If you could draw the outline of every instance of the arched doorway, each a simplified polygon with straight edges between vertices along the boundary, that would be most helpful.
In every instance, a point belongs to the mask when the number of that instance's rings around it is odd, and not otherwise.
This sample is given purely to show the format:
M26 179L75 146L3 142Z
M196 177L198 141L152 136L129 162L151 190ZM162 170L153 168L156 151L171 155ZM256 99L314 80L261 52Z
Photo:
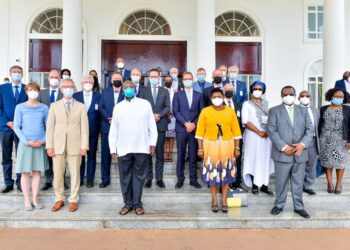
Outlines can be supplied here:
M308 64L308 65L306 69L306 80L307 88L310 93L311 97L311 105L319 109L322 105L323 95L323 60L321 59L317 59L312 61Z
M257 80L261 80L262 70L262 38L261 31L254 19L247 14L240 11L229 11L223 13L216 17L215 22L216 46L216 66L218 67L223 64L228 65L237 65L240 69L240 79L248 84L248 85Z

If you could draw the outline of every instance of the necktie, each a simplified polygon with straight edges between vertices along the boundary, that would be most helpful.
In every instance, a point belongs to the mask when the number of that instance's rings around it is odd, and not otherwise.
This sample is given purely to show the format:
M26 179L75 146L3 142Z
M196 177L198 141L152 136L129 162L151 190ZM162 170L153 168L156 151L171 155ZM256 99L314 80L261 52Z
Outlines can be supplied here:
M67 101L66 104L66 111L69 115L71 110L70 101Z
M290 106L288 108L288 112L290 120L292 124L293 126L294 124L293 109L293 108L294 107Z
M232 102L230 101L228 101L229 106L232 108Z
M52 90L51 92L50 99L50 103L56 102L55 101L55 94L56 90Z
M19 99L19 86L14 86L15 88L15 102L18 103Z
M154 104L156 104L157 90L157 88L155 87L153 88L152 89L152 93Z

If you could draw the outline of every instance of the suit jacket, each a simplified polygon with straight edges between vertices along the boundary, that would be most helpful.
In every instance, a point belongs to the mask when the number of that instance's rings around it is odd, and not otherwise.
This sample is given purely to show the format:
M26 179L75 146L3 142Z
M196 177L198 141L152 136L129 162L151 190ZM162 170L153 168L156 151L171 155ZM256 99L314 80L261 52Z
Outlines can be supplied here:
M137 97L142 99L146 99L145 96L145 94L147 87L140 83L139 84L138 90L136 96Z
M111 81L111 77L113 72L117 72L120 71L116 68L113 68L115 69L111 72L107 71L104 72L105 78L105 88L111 87L112 85ZM122 81L131 80L131 71L127 69L126 69L122 72L123 79L124 80Z
M156 99L156 103L154 103L152 92L152 88L149 86L144 88L144 99L145 99L151 103L153 114L159 114L161 119L156 123L158 131L163 132L167 131L168 125L168 120L167 116L170 111L170 98L169 91L165 89L162 87L158 87L158 90Z
M339 88L347 92L346 87L345 80L343 79L339 80L337 80L335 84L335 88Z
M346 105L343 105L343 128L343 139L350 143L350 107ZM323 129L324 123L324 113L328 108L331 105L324 105L326 106L322 106L320 110L320 118L318 126L318 131L319 137L321 134Z
M98 136L100 131L100 123L101 125L99 108L98 107L100 94L96 92L90 92L92 93L92 97L91 104L88 111L87 109L87 111L89 126L89 136ZM84 104L84 94L83 90L78 92L74 93L73 98L83 104Z
M113 110L115 105L114 100L114 91L113 87L109 87L109 88L104 89L101 94L99 100L99 109L101 117L101 132L104 133L109 133L110 126L109 119L107 118L112 118ZM124 95L122 89L119 95L118 102L118 103L124 100Z
M275 161L282 162L293 162L294 160L299 163L308 161L307 147L310 143L315 132L313 127L312 122L307 109L298 105L294 105L294 124L293 126L289 117L288 112L284 104L281 104L270 109L267 127L267 131L273 145L272 150L272 157ZM288 156L282 152L282 148L287 145L295 144L302 142L306 147L300 156Z
M192 104L190 109L189 104L187 98L187 96L185 90L183 90L176 93L175 93L173 101L173 113L176 119L176 124L175 128L176 132L186 132L186 128L185 128L184 124L189 121L194 123L197 124L198 118L201 111L204 107L204 102L201 94L193 90Z
M80 155L80 149L89 149L89 130L87 113L85 105L77 101L74 101L69 116L67 117L64 105L63 99L52 104L50 108L46 127L46 149L54 148L56 154L64 154L65 152L70 155Z
M193 89L198 92L203 94L204 90L205 89L210 87L214 85L210 82L205 81L204 84L204 88L202 92L201 83L198 82L200 81L197 81L193 83Z
M247 101L249 97L247 88L245 83L241 81L237 80L236 83L236 89L235 94L233 98L234 102L237 103L235 102L242 104L246 101ZM225 80L223 83L224 85L228 83L233 83L229 80Z
M39 101L40 102L47 105L49 108L51 104L50 97L51 93L50 92L50 88L47 88L40 91L38 99ZM59 87L57 90L57 97L56 101L58 101L62 99L63 97L63 95Z
M16 106L21 103L26 102L28 99L27 95L24 89L26 87L25 86L22 82L21 92L20 90L18 102L16 104L14 94L13 92L12 83L8 83L0 85L0 131L12 131L12 129L6 125L9 122L14 120L14 114Z

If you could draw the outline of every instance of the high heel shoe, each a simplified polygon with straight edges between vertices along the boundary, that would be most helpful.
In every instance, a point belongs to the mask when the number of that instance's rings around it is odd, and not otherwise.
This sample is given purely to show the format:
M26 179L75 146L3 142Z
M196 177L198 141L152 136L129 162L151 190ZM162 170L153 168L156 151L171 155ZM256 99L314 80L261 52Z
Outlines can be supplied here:
M334 193L335 189L334 191L334 186L330 188L329 189L329 185L327 188L327 192L331 194L332 193Z
M218 213L219 209L218 205L212 205L212 212L214 213Z
M222 213L228 213L228 206L226 205L225 207L223 204L222 209Z
M340 189L341 190L337 190L335 187L334 192L336 194L341 194L342 192L342 185Z

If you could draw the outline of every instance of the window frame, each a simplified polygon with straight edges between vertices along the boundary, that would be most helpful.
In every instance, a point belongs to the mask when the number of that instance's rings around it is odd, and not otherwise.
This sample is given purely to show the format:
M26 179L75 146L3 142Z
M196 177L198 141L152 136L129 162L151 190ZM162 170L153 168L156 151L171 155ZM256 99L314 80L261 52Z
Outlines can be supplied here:
M323 37L324 32L321 32L323 33L317 31L318 27L318 18L317 14L318 12L317 8L319 7L323 7L323 27L324 25L324 5L322 0L304 0L304 42L307 43L315 43L319 44L323 43L323 38L313 38L309 38L309 29L308 31L309 25L309 20L308 22L309 16L309 7L316 7L315 13L316 15L316 31L314 32L310 32L316 34L316 37L318 37L318 34L322 34L322 37Z

